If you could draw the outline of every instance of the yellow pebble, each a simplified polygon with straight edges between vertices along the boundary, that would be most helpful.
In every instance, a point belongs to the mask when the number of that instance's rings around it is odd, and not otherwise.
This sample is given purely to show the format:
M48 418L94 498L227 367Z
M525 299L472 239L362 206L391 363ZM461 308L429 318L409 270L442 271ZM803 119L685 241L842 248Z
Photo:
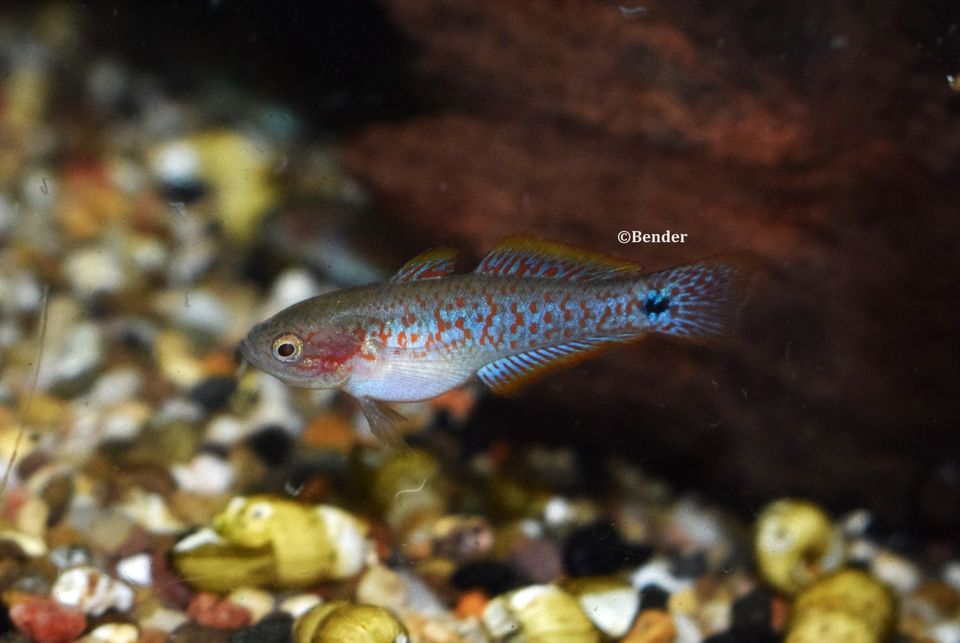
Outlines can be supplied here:
M337 643L341 642L362 643L407 643L409 637L403 626L389 610L379 607L367 605L355 605L342 600L318 605L305 613L296 620L294 627L294 642L299 643Z
M828 515L816 505L805 501L786 499L770 503L757 518L754 547L758 568L765 581L776 589L786 594L794 594L824 573L837 569L843 562L844 554L842 537Z
M799 594L794 600L788 631L792 631L813 616L836 612L845 614L863 623L876 641L884 640L895 630L896 620L896 603L892 591L884 584L865 572L859 570L847 569L822 578Z

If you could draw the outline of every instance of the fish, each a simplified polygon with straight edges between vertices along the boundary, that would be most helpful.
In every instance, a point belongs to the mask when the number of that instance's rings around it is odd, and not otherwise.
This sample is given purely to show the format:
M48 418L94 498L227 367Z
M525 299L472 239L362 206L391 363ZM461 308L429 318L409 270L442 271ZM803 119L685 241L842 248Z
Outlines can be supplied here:
M357 399L373 433L387 444L402 444L394 428L398 414L384 403L422 401L441 395L476 377L495 393L509 395L555 369L580 362L614 346L636 342L654 333L708 344L735 333L756 263L746 253L731 253L647 274L634 262L551 241L522 237L507 239L488 253L471 274L454 274L457 253L451 248L432 249L408 261L389 281L332 292L304 300L255 325L241 342L240 351L245 361L288 384L299 387L342 390Z

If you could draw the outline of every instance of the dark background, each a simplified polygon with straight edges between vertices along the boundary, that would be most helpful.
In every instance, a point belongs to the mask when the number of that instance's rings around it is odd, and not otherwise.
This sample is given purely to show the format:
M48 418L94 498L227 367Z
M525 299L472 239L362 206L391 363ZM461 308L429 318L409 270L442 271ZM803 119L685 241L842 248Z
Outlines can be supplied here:
M515 399L485 399L465 438L480 443L494 436L577 444L584 453L627 452L650 470L748 512L782 493L813 496L836 510L866 505L893 531L933 538L960 536L960 468L958 392L958 192L960 184L960 94L950 88L946 75L960 71L960 2L938 1L803 2L662 0L639 3L490 0L385 0L379 3L344 0L312 3L261 2L83 3L95 46L160 76L171 91L188 95L216 77L295 106L312 137L340 139L347 167L376 197L384 229L401 228L424 248L440 243L456 245L474 259L508 233L534 234L636 259L652 269L742 247L760 254L762 267L739 341L720 351L652 339L552 377ZM690 234L686 245L620 246L617 231L667 229Z

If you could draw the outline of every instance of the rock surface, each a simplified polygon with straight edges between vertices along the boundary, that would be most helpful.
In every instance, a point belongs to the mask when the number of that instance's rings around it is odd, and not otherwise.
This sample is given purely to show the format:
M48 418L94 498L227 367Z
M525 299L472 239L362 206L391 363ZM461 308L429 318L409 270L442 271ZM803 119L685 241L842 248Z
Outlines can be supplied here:
M416 49L414 84L429 106L419 118L368 126L348 141L344 162L406 230L422 235L423 242L467 248L475 259L507 234L533 234L620 254L655 269L742 247L761 254L764 269L745 319L743 336L724 353L651 340L548 379L518 400L489 400L472 430L524 435L634 451L645 464L686 483L708 489L748 510L773 493L794 489L845 506L857 500L873 507L887 520L912 519L936 532L958 532L958 493L957 461L943 456L955 433L952 388L958 374L952 304L957 298L956 150L960 141L957 96L943 79L952 37L932 6L921 12L908 2L806 3L803 8L749 1L713 9L692 1L643 3L644 12L626 11L615 3L386 0L387 13ZM619 245L619 230L666 231L688 233L686 244Z

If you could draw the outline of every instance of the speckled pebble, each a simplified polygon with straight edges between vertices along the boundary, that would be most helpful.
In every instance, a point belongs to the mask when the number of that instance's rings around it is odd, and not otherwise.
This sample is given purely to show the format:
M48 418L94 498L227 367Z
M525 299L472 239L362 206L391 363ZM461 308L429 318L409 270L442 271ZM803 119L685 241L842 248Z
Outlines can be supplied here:
M111 577L95 567L84 566L66 570L58 577L51 590L51 595L62 604L77 608L90 615L97 616L112 608L122 612L130 609L133 604L134 592L129 585Z

